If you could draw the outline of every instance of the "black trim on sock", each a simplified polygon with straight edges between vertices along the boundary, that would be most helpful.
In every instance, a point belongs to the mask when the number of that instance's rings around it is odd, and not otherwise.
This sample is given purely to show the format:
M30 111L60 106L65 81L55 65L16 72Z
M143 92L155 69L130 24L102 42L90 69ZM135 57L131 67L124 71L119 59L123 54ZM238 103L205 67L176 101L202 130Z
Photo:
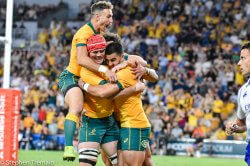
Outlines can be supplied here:
M84 155L96 157L98 157L98 155L90 154L83 153L79 153L79 154Z
M117 159L117 155L113 157L108 158L112 161L114 160Z
M79 163L87 163L92 165L93 166L97 165L96 164L96 162L88 159L79 159Z

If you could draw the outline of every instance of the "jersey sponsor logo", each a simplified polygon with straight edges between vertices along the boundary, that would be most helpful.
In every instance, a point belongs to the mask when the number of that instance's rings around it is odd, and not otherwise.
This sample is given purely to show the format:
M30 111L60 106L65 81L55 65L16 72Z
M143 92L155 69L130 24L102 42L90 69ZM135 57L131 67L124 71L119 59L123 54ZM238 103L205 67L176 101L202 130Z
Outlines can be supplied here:
M96 135L96 128L95 128L88 134L91 135Z
M125 138L123 142L126 143L128 142L128 138Z
M246 92L243 94L243 98L245 98L247 96L247 92Z
M250 111L250 104L246 104L245 107L245 109L247 112Z
M141 142L141 146L145 148L147 148L148 140L142 140Z

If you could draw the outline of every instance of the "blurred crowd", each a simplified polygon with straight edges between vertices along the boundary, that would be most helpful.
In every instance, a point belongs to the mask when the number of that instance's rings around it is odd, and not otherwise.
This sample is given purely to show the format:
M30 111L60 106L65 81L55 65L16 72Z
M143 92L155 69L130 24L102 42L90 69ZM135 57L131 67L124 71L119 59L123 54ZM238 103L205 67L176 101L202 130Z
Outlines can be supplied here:
M0 0L0 20L1 20L5 19L6 13L6 0Z
M47 14L53 11L57 10L62 6L66 4L62 2L64 1L60 1L60 3L56 5L51 4L45 5L35 4L30 4L25 1L22 2L24 3L14 4L14 8L13 10L14 14L13 16L15 21L25 20L30 21L34 21L44 17ZM0 0L0 20L5 20L6 18L6 0Z
M149 66L157 70L160 78L157 83L147 83L148 87L144 92L143 97L144 108L152 124L152 150L156 149L172 140L179 138L207 138L224 140L229 139L243 140L246 134L239 134L228 137L224 132L226 120L235 113L237 100L237 91L244 82L244 78L240 73L237 65L241 45L250 40L250 27L247 23L250 19L250 1L236 0L219 0L215 1L209 0L131 0L118 1L110 0L114 5L114 22L112 30L121 36L124 49L128 53L141 55L147 61ZM23 99L21 110L20 144L21 148L52 149L58 145L63 146L63 122L68 108L64 104L62 93L58 90L57 83L59 74L68 63L72 37L78 28L68 28L65 23L53 20L48 28L42 29L38 35L39 48L33 49L15 49L12 54L11 86L18 88L22 91ZM85 16L83 22L88 22L89 10L79 11L78 16ZM36 140L41 142L30 144L27 148L27 142L35 142ZM1 66L0 74L3 74Z

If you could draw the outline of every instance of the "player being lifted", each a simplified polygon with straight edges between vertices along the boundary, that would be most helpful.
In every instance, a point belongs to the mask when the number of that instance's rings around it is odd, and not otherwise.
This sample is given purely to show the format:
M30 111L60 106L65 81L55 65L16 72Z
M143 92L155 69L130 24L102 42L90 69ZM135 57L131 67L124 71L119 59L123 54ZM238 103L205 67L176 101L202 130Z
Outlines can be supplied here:
M145 157L145 150L148 145L149 136L150 132L150 125L142 107L141 97L141 93L134 93L129 96L126 93L123 92L114 98L115 102L115 106L119 113L119 117L121 125L119 144L122 151L121 154L124 165L142 165ZM107 46L106 51L106 61L109 67L112 68L119 64L121 64L125 61L123 56L124 54L120 43L112 43ZM84 90L93 95L98 95L97 91L98 92L102 92L102 97L107 97L118 92L112 84L108 84L95 86L79 81ZM131 67L128 66L123 69L117 72L118 79L118 83L124 88L134 85L138 82L135 75L134 76L131 70ZM154 70L143 67L143 74L148 80L155 81L159 78L158 77Z
M100 73L104 73L107 78L112 82L116 82L116 76L114 72L112 72L102 65L97 64L92 61L88 56L86 46L86 42L88 38L94 34L98 34L106 31L106 30L112 23L112 11L113 7L110 2L101 1L96 3L91 6L91 20L80 28L73 37L69 64L65 70L60 75L58 84L65 97L65 103L68 105L69 109L64 125L65 135L65 146L63 158L65 160L74 160L76 156L74 152L73 144L73 140L76 126L79 120L79 116L83 108L82 102L84 97L82 91L78 86L78 78L79 80L81 66L86 67L86 68Z

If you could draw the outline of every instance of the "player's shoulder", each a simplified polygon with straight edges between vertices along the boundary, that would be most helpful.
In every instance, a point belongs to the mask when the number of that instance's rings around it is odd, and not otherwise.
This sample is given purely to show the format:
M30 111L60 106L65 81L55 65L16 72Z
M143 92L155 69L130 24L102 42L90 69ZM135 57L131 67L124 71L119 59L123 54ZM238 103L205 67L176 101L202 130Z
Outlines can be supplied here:
M82 67L81 70L81 77L83 77L85 81L86 80L101 80L99 79L103 80L103 78L101 74L96 72L94 72L84 67Z
M238 91L238 95L241 96L241 94L247 91L250 91L250 83L248 80L246 83L242 85Z
M79 30L80 31L86 31L84 30L92 31L91 26L90 27L89 23L87 23L83 25Z
M92 72L90 70L85 67L81 67L81 72Z
M81 68L81 72L82 72L86 74L97 75L98 77L98 73L94 72L90 70L85 67L83 67Z
M117 74L124 75L125 74L132 73L131 69L133 69L129 66L126 66L126 67L118 71Z
M123 78L131 79L135 79L135 75L133 74L131 70L132 68L129 66L126 67L122 69L116 73L118 78L118 79L122 77Z
M250 90L250 78L247 82L240 87L240 90L248 90L246 89Z
M79 28L75 34L75 36L87 34L92 33L91 27L87 24L89 23L87 23L85 24Z

